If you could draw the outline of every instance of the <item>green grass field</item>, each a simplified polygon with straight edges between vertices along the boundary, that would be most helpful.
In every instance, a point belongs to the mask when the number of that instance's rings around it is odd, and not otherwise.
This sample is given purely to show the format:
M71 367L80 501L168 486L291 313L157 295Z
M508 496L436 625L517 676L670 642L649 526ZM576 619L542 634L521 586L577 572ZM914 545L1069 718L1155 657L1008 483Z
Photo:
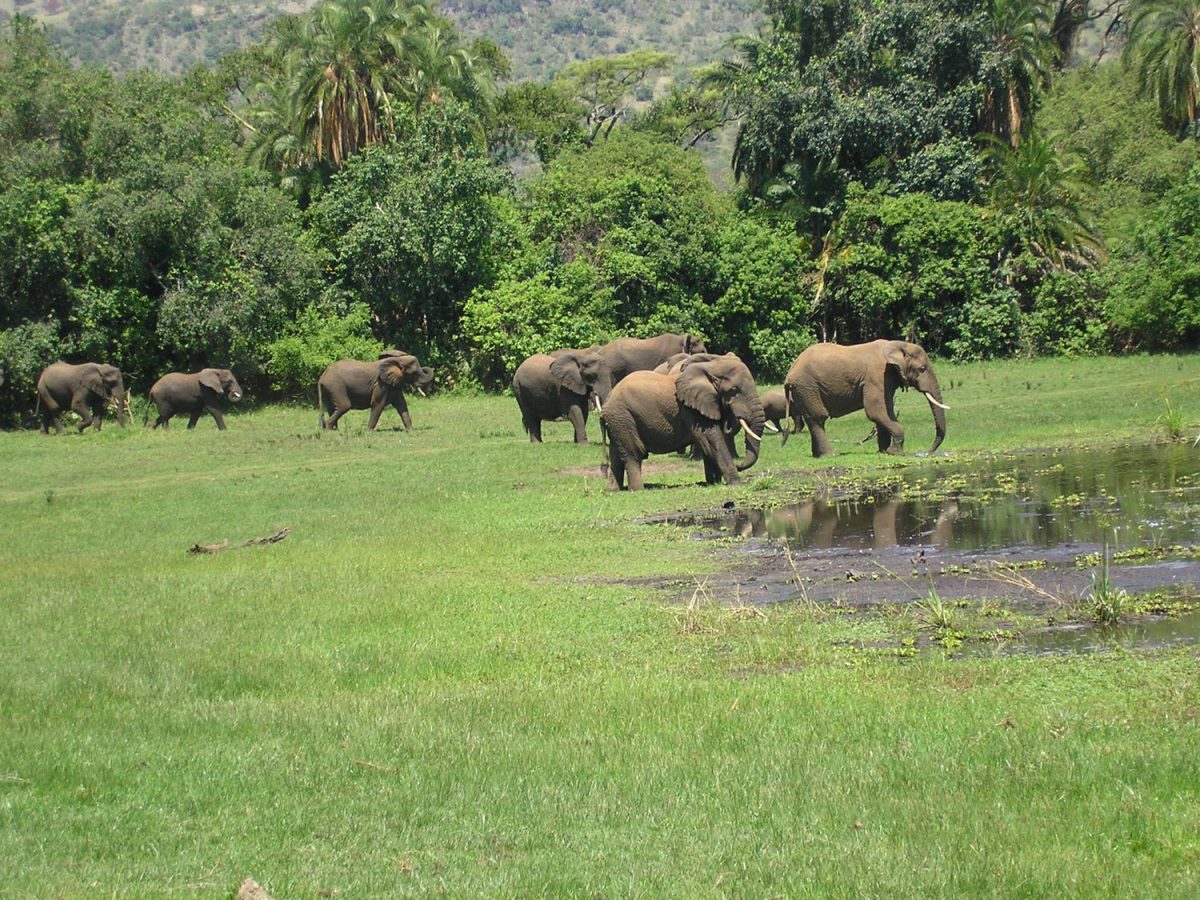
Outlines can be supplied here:
M647 514L765 500L831 463L810 458L806 437L764 441L763 458L741 485L704 488L698 462L651 470L641 494L605 492L597 446L574 447L567 423L547 424L545 446L528 444L512 397L441 397L411 402L415 429L405 434L391 411L370 435L365 412L347 414L341 433L317 433L315 408L277 407L231 413L225 434L206 418L194 432L107 427L99 434L0 433L0 897L229 896L251 876L278 897L425 895L474 896L1196 896L1200 889L1200 669L1195 648L1057 658L916 656L851 649L873 624L790 606L747 615L724 596L690 616L678 601L717 565L707 546L668 526L638 524ZM950 453L1160 439L1171 420L1200 432L1200 356L938 365L950 412L945 450ZM840 465L870 470L898 463L858 444L869 425L861 414L831 423ZM898 398L911 452L928 447L933 427L923 399L911 392ZM191 545L242 541L288 529L280 543L189 555Z

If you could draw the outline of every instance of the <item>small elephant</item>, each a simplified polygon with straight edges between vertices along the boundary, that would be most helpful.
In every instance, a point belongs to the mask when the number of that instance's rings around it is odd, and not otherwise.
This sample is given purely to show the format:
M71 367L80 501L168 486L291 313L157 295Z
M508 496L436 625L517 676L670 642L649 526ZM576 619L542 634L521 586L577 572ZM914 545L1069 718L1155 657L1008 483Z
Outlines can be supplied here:
M781 435L781 446L785 446L790 433L785 422L788 416L785 391L781 389L775 389L764 393L760 397L764 410L766 422L778 430ZM797 423L797 428L801 427Z
M741 360L732 354L693 364L673 375L644 371L632 373L614 388L601 413L602 425L609 439L609 489L622 490L627 474L629 490L643 489L642 461L651 453L670 453L695 445L704 459L706 483L737 481L737 473L753 466L758 458L764 414L752 376ZM740 463L734 463L733 435L740 429L746 432L746 454Z
M934 420L936 435L929 452L935 452L944 439L946 431L945 411L950 408L943 403L939 384L926 352L919 344L881 339L868 343L846 346L827 343L814 344L801 353L787 373L784 387L788 411L795 421L797 432L805 423L809 427L813 456L818 457L834 454L824 427L827 419L863 409L875 425L879 452L903 453L904 431L896 417L893 400L896 388L917 388L929 402Z
M101 427L105 408L110 405L116 405L118 425L124 427L128 418L128 407L122 373L113 365L88 362L76 365L57 362L44 369L37 382L38 402L41 409L42 422L40 427L41 433L48 433L50 424L54 425L57 434L62 434L61 416L67 408L80 415L79 432L84 431L91 424L98 432Z
M219 430L227 430L222 409L226 401L239 402L243 395L239 384L231 371L227 369L206 368L198 372L189 374L174 372L162 376L150 389L150 398L159 412L152 428L168 428L169 421L176 413L189 413L188 429L194 429L202 414L207 411L214 419Z
M542 443L541 422L565 418L572 423L574 431L574 443L587 445L586 424L589 412L588 395L574 392L558 382L551 373L551 363L562 354L581 351L560 350L550 354L534 354L523 361L514 373L512 385L521 413L523 426L533 443Z
M416 356L401 351L389 350L380 354L378 361L340 360L327 367L318 381L318 404L321 409L319 420L320 427L336 430L339 419L350 409L371 409L367 429L374 430L385 406L389 404L398 412L406 431L411 430L412 423L403 389L410 386L423 396L433 385L433 373L430 368L421 366Z
M558 384L573 393L587 397L601 409L615 385L634 371L651 370L674 355L684 353L689 354L706 352L703 343L696 337L686 334L663 334L649 339L619 338L602 346L579 350L569 350L558 353L550 365L551 374Z

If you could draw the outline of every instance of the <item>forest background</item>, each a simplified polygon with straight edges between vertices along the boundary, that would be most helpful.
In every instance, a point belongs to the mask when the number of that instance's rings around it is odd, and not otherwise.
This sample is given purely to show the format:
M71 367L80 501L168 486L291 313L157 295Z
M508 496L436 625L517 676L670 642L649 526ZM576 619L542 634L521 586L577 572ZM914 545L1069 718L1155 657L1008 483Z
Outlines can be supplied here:
M501 389L526 354L669 330L698 332L713 349L738 351L760 377L774 381L812 340L918 339L934 354L955 359L1195 349L1200 333L1200 158L1196 139L1200 0L799 0L755 4L460 0L433 7L405 0L193 4L0 1L0 370L0 423L16 425L31 413L36 375L54 358L110 360L140 392L164 371L228 364L258 397L307 396L329 361L398 345L436 367L445 387Z

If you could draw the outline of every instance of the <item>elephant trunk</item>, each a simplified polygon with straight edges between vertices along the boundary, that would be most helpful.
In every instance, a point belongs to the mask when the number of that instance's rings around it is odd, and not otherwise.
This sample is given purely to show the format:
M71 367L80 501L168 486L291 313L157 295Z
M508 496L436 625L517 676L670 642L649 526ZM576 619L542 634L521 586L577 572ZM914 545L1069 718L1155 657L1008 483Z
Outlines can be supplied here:
M946 417L945 412L949 407L943 403L940 389L935 378L931 389L924 391L927 401L929 402L935 425L935 438L928 452L932 455L939 447L946 436Z
M765 414L760 404L757 409L741 419L744 424L743 431L745 431L745 452L742 459L736 464L737 471L744 471L756 464L758 458L762 435L764 430Z

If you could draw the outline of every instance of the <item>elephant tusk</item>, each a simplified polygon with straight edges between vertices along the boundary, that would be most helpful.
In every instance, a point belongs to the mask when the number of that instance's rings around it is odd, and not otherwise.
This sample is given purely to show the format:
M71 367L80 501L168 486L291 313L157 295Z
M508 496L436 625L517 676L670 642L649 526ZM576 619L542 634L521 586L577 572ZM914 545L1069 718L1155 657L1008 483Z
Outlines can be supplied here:
M781 431L772 423L767 420L764 424L764 428L769 431L773 434L777 434Z
M761 441L762 439L760 435L755 434L745 420L739 418L740 425L747 435L757 441Z
M928 392L923 392L924 395L929 403L944 410L950 410L950 407L938 401Z
M595 407L598 414L603 415L602 403L598 395L594 395Z
M417 392L420 396L424 398L428 396L426 394L420 387L416 387Z

